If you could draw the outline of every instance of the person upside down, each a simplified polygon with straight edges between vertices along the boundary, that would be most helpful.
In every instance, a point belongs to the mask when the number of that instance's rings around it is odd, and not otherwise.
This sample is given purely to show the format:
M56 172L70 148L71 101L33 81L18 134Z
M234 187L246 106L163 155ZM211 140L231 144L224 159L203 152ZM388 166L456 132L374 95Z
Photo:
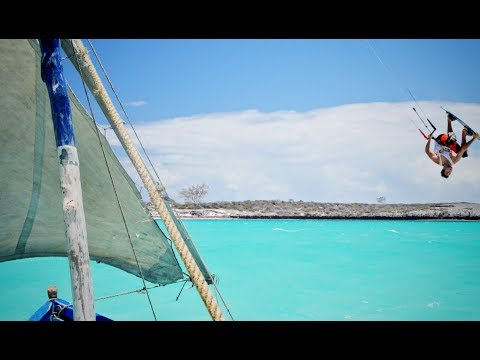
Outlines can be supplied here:
M459 162L464 157L468 156L467 150L473 141L479 137L479 133L472 133L466 127L462 131L462 145L459 145L453 132L451 122L456 120L449 113L448 116L447 134L440 134L435 140L433 153L430 149L431 138L433 137L431 133L429 136L425 148L425 152L430 159L435 163L442 166L441 175L442 177L447 178L450 176L453 170L453 165ZM472 137L467 143L466 138L467 134Z

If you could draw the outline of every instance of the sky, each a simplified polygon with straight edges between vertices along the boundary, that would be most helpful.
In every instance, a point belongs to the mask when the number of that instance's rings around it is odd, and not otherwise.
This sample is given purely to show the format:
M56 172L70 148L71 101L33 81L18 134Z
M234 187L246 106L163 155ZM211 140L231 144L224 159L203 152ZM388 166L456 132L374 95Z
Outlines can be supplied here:
M179 191L190 186L205 183L210 189L203 201L284 200L353 203L376 203L381 196L389 203L480 202L480 141L476 140L468 149L469 157L458 162L448 180L440 176L441 167L431 161L424 152L426 141L419 131L431 132L427 118L436 126L435 136L446 131L447 119L443 106L480 132L480 40L471 39L138 39L82 39L118 111L124 120L140 152L144 148L159 177L171 198L182 203ZM100 109L94 106L93 113L123 164L147 201L148 195ZM63 61L65 77L83 104L87 104L80 78L69 61ZM454 121L453 128L460 140L462 126ZM110 89L108 78L114 86L115 94ZM106 71L108 79L103 75L102 66Z

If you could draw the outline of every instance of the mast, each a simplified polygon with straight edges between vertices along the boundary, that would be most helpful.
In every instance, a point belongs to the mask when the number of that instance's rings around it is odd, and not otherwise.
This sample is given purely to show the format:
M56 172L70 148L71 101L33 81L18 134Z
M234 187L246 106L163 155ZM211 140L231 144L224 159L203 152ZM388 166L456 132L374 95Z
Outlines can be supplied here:
M43 80L48 90L50 100L60 174L60 182L63 199L63 210L68 246L68 253L74 314L74 321L95 321L93 288L87 239L87 235L83 204L78 154L75 141L71 110L67 87L63 75L63 69L60 56L60 39L39 39L42 55L41 71Z
M200 269L188 248L160 193L157 188L153 179L129 136L123 121L112 102L91 60L87 50L80 39L74 39L72 40L62 40L62 47L67 55L70 59L77 70L84 79L88 87L108 120L139 175L147 191L171 238L187 269L191 279L198 291L213 320L218 321L224 321L225 318L217 301L213 296L207 283ZM80 64L80 68L76 61L77 59Z

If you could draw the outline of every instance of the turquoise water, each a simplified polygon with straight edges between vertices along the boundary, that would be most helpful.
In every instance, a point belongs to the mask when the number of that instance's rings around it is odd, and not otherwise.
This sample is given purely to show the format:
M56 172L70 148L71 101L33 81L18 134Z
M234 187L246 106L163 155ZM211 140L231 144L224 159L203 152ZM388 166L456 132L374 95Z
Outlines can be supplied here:
M270 220L184 220L185 225L210 271L219 277L218 287L228 309L217 296L227 319L246 320L480 320L480 222L445 221ZM71 301L68 260L63 258L35 258L0 263L0 320L26 320L46 299L46 288L52 284L58 285L59 297ZM149 293L157 320L212 320L197 291L188 284L180 283L151 289ZM115 320L155 320L147 296L143 293L134 293L95 301L96 311ZM92 270L96 299L143 288L140 279L109 266L92 262Z

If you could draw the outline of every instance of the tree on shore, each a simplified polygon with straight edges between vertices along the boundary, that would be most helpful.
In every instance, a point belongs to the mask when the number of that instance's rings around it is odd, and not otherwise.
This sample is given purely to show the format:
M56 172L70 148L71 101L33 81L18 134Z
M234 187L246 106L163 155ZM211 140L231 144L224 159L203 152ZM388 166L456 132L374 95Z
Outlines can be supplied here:
M193 204L195 210L199 208L203 198L208 194L209 188L208 184L203 183L189 186L188 188L184 188L180 190L179 195L184 199L185 203L189 203Z

